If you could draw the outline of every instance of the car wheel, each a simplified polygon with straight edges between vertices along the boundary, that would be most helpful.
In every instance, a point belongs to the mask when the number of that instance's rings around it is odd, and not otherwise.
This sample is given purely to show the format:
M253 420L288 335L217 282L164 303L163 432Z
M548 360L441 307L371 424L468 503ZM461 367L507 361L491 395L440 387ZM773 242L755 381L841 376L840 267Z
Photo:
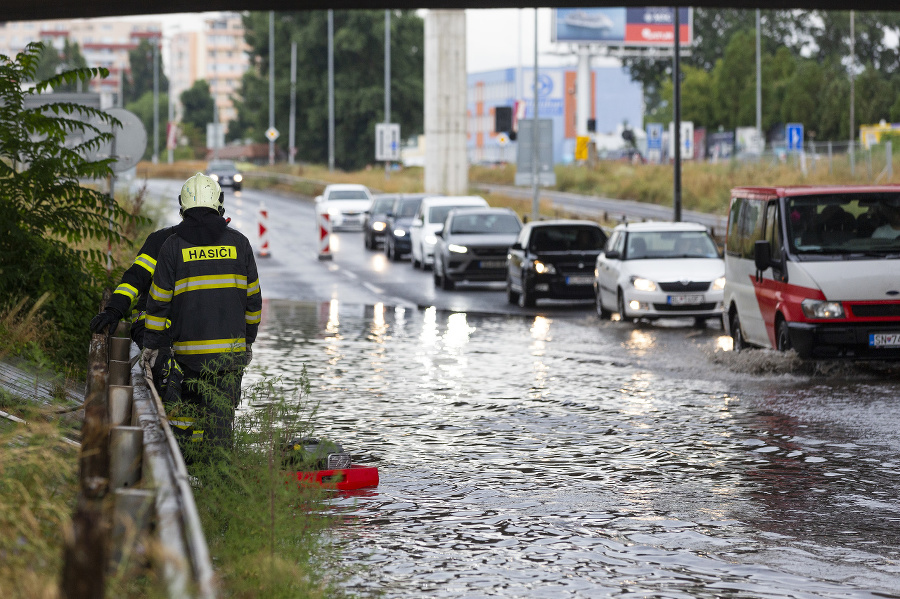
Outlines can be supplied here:
M608 310L602 305L602 301L600 293L598 289L595 295L596 310L600 319L608 320L612 317L612 312Z
M448 275L445 267L442 267L440 276L441 288L449 291L455 289L455 283ZM435 261L434 266L435 270L437 270L438 261Z
M777 329L777 349L780 351L791 351L792 347L788 326L786 321L782 319L779 321Z
M367 233L364 236L364 247L369 250L373 249L373 245L371 240Z
M630 320L626 313L626 308L624 294L620 289L617 298L617 310L620 316L620 319L623 321Z
M525 282L525 278L523 275L522 282L521 291L518 298L518 305L523 308L527 308L534 307L536 303L533 293L529 292L527 285Z
M422 265L422 261L421 263L416 257L415 253L413 251L411 261L412 259L412 265L414 269L418 269L423 266Z
M392 252L392 248L390 243L388 239L386 239L383 245L383 249L387 259L393 261Z
M517 304L519 299L519 294L512 289L512 285L511 280L508 275L506 283L506 288L507 302L510 304Z
M242 187L241 185L236 185L233 187L233 191L238 192L236 191L241 191Z
M730 318L730 331L733 342L733 347L734 351L741 351L749 347L744 338L743 335L737 310L735 309Z
M441 287L441 280L439 275L437 269L434 269L433 274L433 280L435 287Z

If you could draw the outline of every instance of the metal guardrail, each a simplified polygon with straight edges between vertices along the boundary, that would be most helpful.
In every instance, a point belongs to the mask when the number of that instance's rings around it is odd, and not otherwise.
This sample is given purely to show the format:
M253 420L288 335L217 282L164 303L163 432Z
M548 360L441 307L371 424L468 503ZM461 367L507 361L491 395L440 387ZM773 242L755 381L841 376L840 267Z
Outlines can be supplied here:
M153 554L152 567L158 569L169 597L214 599L217 595L214 573L185 464L165 415L165 409L150 379L141 369L136 348L122 326L116 336L94 335L91 342L89 375L84 406L85 413L80 456L80 491L72 523L73 532L65 547L61 594L68 599L101 599L105 596L106 576L124 560L134 555L149 537L158 542L162 550ZM103 506L111 495L114 507L111 511Z

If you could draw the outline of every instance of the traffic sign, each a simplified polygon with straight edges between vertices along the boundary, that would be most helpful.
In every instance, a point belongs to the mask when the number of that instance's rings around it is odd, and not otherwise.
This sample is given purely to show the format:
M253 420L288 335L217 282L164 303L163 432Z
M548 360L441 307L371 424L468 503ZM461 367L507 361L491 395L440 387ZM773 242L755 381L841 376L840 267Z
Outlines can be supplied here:
M787 148L788 151L793 152L801 151L803 146L804 130L803 124L799 123L788 123L785 127L785 133Z
M266 130L265 135L272 142L276 141L280 134L276 128L271 127Z
M376 123L376 140L375 157L376 161L400 161L400 125L397 123Z
M648 123L646 127L647 143L647 150L662 150L663 130L663 124L659 123Z

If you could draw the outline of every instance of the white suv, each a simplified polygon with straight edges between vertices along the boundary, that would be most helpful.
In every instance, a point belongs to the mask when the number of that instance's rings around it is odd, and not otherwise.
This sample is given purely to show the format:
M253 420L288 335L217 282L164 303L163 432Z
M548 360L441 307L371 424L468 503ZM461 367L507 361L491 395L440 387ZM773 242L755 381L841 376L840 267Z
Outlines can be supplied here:
M435 233L441 229L448 214L453 208L476 207L488 207L487 201L479 196L432 196L423 199L415 216L410 226L411 254L413 267L427 270L434 262L434 249L437 239Z
M334 184L326 186L322 195L315 197L316 214L328 214L333 229L344 228L354 228L363 229L367 212L372 204L373 198L367 187L359 184Z

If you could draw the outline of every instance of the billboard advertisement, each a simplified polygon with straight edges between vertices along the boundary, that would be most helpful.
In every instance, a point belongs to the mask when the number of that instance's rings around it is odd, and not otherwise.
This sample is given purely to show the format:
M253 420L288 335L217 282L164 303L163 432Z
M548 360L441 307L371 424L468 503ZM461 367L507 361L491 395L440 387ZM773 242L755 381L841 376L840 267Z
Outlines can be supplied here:
M562 8L552 9L552 41L557 42L603 44L613 46L671 46L674 41L674 9L670 7L648 7L582 8ZM680 30L679 40L682 46L692 45L693 32L692 9L688 7L679 8Z

